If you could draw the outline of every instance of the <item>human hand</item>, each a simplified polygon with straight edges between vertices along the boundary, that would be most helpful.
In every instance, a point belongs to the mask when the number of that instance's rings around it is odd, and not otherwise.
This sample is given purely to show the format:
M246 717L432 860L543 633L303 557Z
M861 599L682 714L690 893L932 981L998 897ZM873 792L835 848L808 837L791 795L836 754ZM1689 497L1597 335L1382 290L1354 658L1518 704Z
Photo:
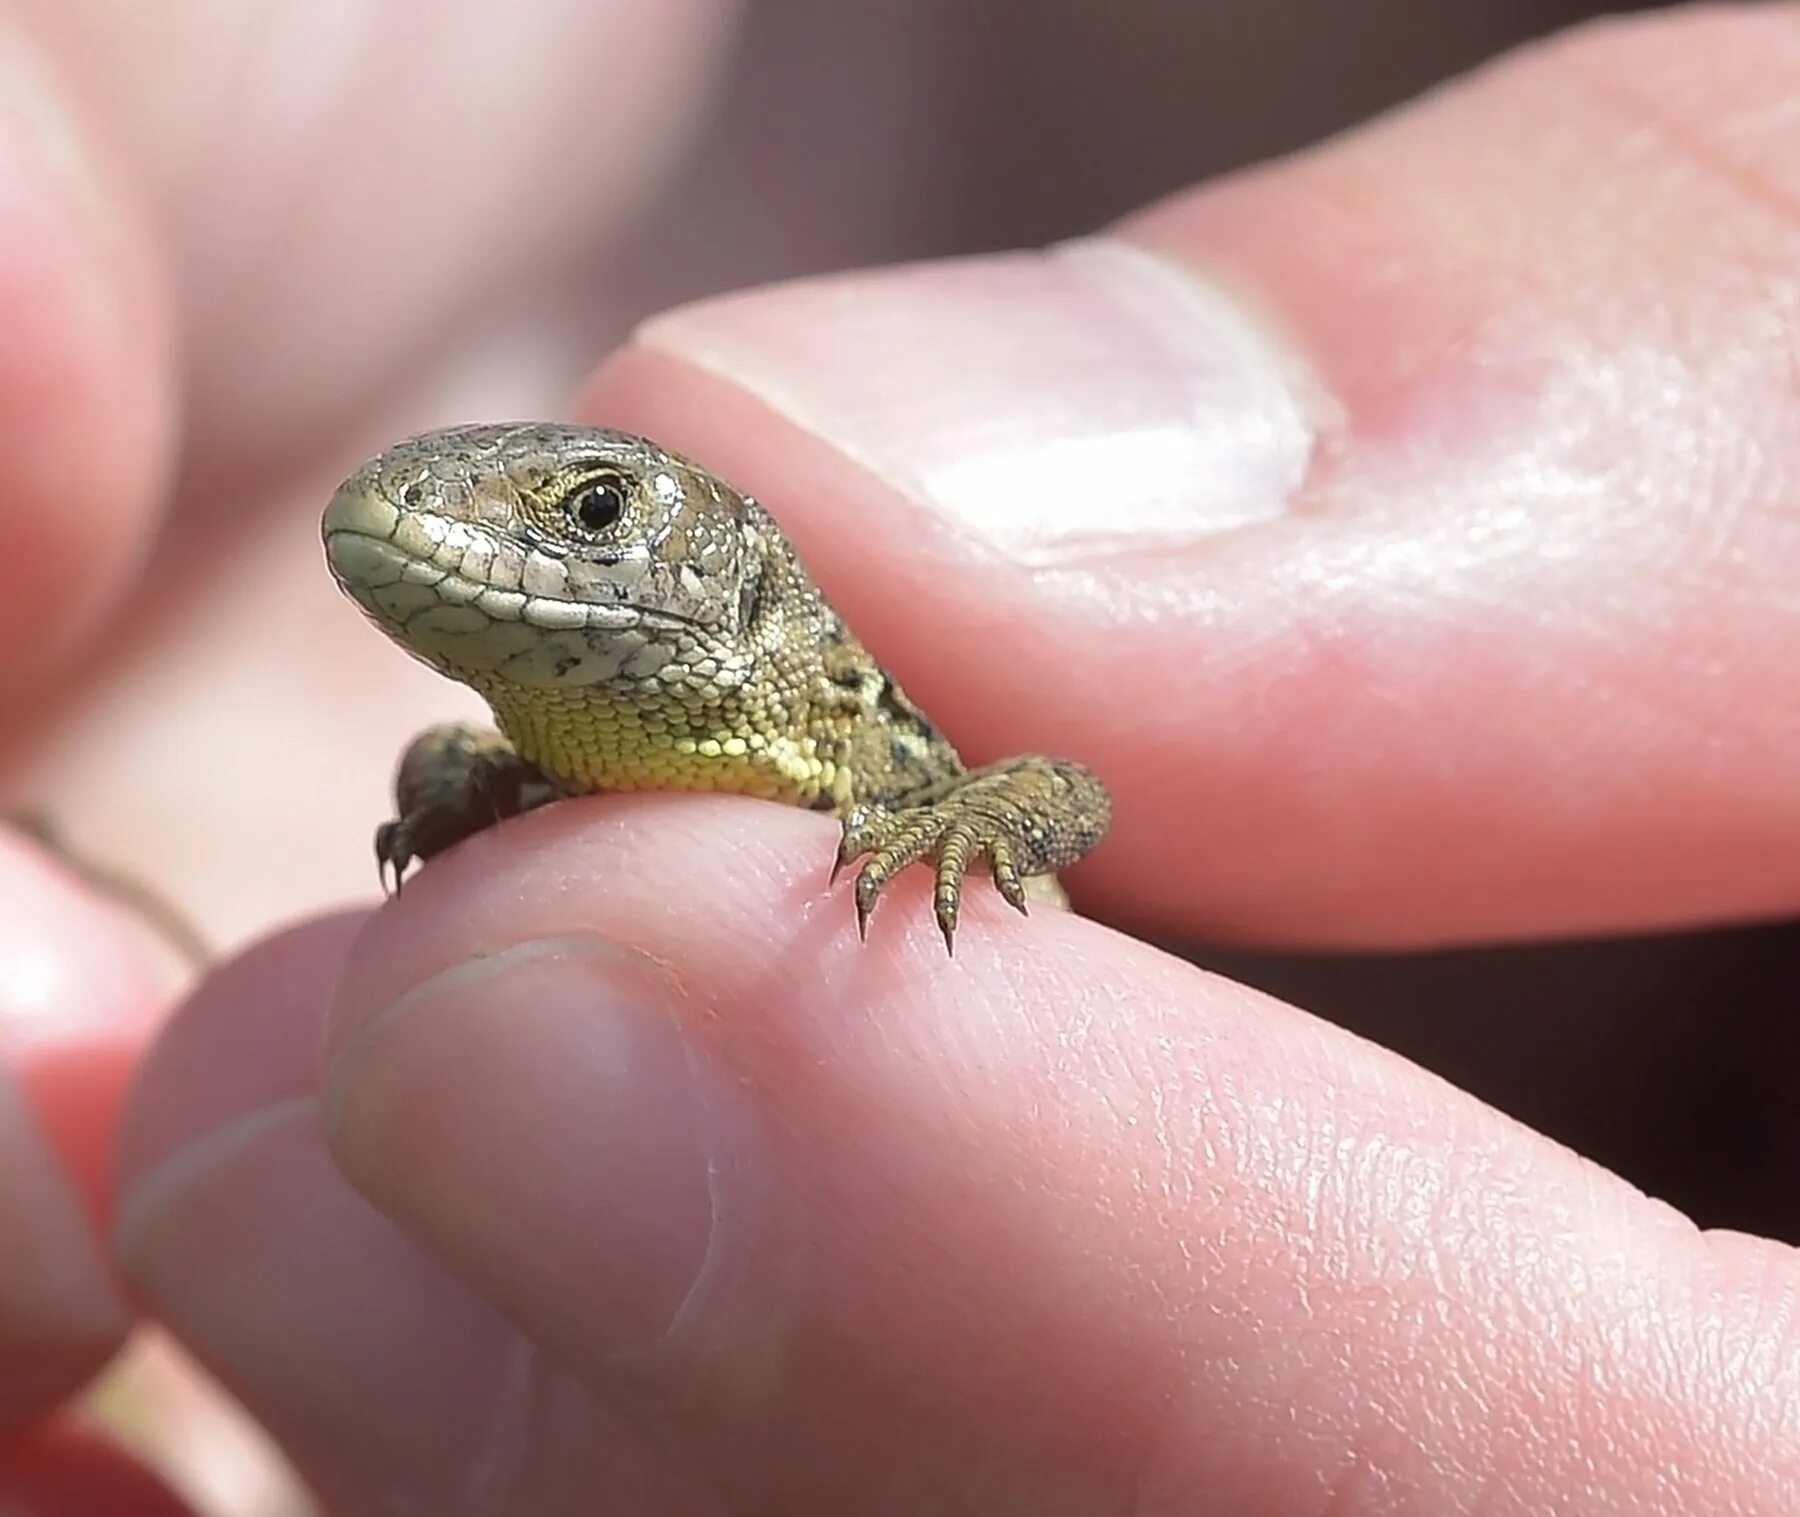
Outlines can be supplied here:
M586 799L529 816L437 860L374 918L317 921L255 950L204 986L150 1060L125 1135L119 1250L138 1289L249 1403L343 1510L403 1496L428 1510L686 1512L1523 1511L1785 1513L1800 1503L1793 1253L1765 1240L1703 1233L1615 1178L1380 1050L1097 924L970 901L955 963L944 962L919 880L899 882L864 947L824 878L835 834L827 819L739 801L649 796ZM851 621L975 757L1040 745L1093 761L1118 792L1116 834L1072 882L1084 909L1157 932L1366 947L1659 926L1792 911L1800 894L1793 783L1796 511L1790 346L1792 9L1681 16L1575 36L1318 153L1176 200L1075 251L799 285L673 315L602 370L579 409L692 451L769 502Z

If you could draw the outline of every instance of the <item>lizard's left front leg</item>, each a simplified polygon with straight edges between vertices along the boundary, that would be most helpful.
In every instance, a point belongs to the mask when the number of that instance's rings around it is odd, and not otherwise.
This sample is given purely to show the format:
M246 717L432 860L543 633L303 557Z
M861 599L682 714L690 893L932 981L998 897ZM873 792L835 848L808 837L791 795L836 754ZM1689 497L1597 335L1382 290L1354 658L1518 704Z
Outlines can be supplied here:
M377 828L375 849L384 885L391 869L396 892L409 863L428 859L478 831L559 798L565 792L535 766L520 756L502 734L491 728L458 722L432 726L413 740L402 757L394 784L397 817Z
M1090 770L1074 762L1041 755L1025 755L962 774L906 796L891 805L857 805L844 818L837 868L868 855L857 877L855 891L859 930L866 936L867 920L883 887L900 870L929 856L935 863L934 911L948 951L952 951L964 880L972 868L989 871L1001 896L1022 913L1026 911L1030 877L1049 875L1078 861L1098 843L1111 821L1111 799L1103 784Z

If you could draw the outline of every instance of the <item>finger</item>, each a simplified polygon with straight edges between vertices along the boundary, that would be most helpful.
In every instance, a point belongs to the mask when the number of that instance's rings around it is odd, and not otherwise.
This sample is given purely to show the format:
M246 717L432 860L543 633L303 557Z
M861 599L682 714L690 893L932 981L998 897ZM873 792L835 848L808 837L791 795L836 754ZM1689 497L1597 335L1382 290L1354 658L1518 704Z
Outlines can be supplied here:
M1585 31L1512 60L1330 147L1168 202L1094 239L1049 251L806 282L704 304L654 321L590 386L583 414L655 433L763 497L878 654L978 759L1040 747L1090 761L1118 792L1116 829L1075 885L1086 901L1137 925L1319 943L1399 943L1624 928L1789 911L1800 905L1800 704L1793 695L1800 635L1800 460L1790 273L1800 255L1800 124L1787 109L1800 43L1793 6L1710 9Z
M37 674L72 645L119 593L148 541L169 448L173 404L166 303L148 232L122 178L100 153L67 92L12 27L0 20L0 333L0 563L8 566L0 599L0 689Z
M120 1089L153 1024L167 986L149 952L135 943L128 926L30 849L0 836L0 1237L8 1241L0 1251L0 1431L53 1406L92 1376L117 1348L130 1321L99 1242L104 1223L106 1158Z
M709 1480L731 1511L1060 1513L1558 1510L1579 1490L1583 1512L1785 1511L1800 1494L1792 1399L1800 1380L1794 1337L1773 1324L1799 1283L1793 1255L1745 1240L1710 1240L1626 1186L1378 1049L1065 912L1020 919L988 892L969 900L954 962L945 961L930 919L928 878L903 878L864 947L852 931L848 890L822 887L829 819L710 798L647 798L550 807L435 860L352 949L334 1007L324 1102L333 1150L359 1188L568 1367L623 1421Z
M403 1495L405 1508L444 1515L525 1511L539 1517L591 1512L597 1491L621 1517L684 1517L709 1511L686 1495L687 1477L654 1459L546 1355L427 1256L343 1182L326 1154L317 1114L316 1081L323 1008L359 919L339 916L263 943L203 984L160 1039L135 1087L122 1128L116 1253L137 1294L259 1419L337 1511L385 1510Z
M15 1517L190 1517L189 1508L150 1471L122 1451L75 1424L58 1423L0 1442L0 1509Z
M227 497L227 511L336 428L360 429L444 350L500 323L538 329L547 291L561 291L659 182L701 106L735 8L728 0L538 0L497 10L479 0L347 0L335 30L314 33L281 6L224 6L193 0L108 8L102 25L84 7L40 0L25 9L144 180L180 254L190 396L186 472ZM561 337L540 339L550 364Z

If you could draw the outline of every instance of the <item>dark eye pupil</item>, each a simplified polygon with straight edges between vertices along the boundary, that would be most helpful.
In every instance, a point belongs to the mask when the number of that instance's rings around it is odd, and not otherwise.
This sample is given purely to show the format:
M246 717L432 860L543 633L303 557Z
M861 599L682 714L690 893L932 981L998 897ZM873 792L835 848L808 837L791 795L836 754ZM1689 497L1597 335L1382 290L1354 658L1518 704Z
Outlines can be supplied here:
M608 529L617 523L623 514L625 506L624 492L616 483L604 481L588 485L577 498L575 504L575 515L580 524L589 531L598 532Z

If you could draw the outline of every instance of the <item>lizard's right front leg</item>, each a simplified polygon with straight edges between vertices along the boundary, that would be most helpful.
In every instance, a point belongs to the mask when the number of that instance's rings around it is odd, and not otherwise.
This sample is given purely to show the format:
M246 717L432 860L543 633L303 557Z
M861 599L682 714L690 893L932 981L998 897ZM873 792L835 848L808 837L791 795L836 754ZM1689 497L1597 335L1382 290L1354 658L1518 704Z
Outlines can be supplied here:
M408 864L429 858L493 824L556 800L566 792L534 765L523 759L497 730L466 723L450 723L430 727L409 745L397 770L394 791L398 816L376 829L375 850L384 887L391 869L396 893Z

